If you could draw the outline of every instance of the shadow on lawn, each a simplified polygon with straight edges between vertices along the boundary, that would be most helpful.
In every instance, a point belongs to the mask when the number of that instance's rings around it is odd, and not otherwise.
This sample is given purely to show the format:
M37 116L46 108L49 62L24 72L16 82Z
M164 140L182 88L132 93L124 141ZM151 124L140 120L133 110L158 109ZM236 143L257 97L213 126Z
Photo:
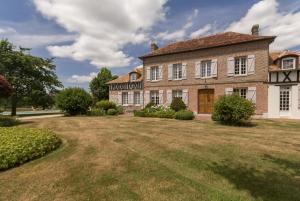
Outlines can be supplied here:
M265 201L300 201L300 163L296 163L291 161L274 157L269 155L264 155L265 159L278 166L282 169L280 170L276 169L268 170L259 170L255 168L242 164L237 165L226 161L223 163L215 163L211 165L211 170L215 173L227 179L231 183L239 190L245 190L249 192L254 198L259 199L259 198Z

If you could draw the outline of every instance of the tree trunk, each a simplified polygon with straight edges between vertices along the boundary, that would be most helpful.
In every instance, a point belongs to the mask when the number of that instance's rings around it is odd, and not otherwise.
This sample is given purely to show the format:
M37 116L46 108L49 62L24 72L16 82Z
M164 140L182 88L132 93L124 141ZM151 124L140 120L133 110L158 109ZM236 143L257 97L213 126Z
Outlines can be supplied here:
M12 95L11 100L11 116L16 116L17 102L17 97L14 93L14 95Z

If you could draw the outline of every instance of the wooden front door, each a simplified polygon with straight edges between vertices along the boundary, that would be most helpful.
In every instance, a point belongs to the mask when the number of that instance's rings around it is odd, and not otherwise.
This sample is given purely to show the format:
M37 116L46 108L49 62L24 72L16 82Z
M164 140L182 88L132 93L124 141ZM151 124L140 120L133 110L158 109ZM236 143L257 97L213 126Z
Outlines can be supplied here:
M205 113L209 114L213 112L214 98L214 89L203 89L198 91L198 112L201 113Z

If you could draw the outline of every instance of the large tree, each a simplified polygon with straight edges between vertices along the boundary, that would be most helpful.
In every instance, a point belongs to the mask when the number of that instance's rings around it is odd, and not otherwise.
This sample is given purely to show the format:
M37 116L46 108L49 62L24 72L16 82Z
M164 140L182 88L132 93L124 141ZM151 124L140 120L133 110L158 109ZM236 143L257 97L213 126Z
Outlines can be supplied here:
M106 68L102 68L100 72L98 74L90 83L90 89L92 93L95 102L96 101L103 100L107 100L109 97L109 88L107 84L106 83L112 80L117 78L117 76L112 76L112 74L110 70Z
M6 40L0 40L0 74L4 75L11 85L13 90L11 97L11 112L12 116L16 116L16 108L18 103L22 98L31 96L35 90L40 90L48 92L46 93L51 93L58 87L62 87L61 83L58 79L55 73L55 69L56 67L53 63L53 59L46 59L34 56L30 54L29 49L23 48L17 48L11 43Z
M12 90L11 86L8 81L3 77L5 76L0 75L0 98L6 98L10 96L12 92Z

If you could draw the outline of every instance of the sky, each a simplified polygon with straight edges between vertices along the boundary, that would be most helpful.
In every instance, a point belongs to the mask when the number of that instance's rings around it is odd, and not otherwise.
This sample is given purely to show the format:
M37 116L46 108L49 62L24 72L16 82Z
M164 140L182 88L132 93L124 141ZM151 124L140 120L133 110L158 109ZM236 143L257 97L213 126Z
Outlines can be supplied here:
M298 51L300 50L300 0L233 0L229 1L219 0L94 0L0 0L0 39L7 39L17 46L31 48L31 54L45 58L54 57L58 75L65 87L83 87L87 89L90 80L95 77L101 68L108 67L116 75L121 75L142 64L138 57L150 52L150 41L155 41L159 47L178 41L215 34L221 32L232 31L250 34L251 26L255 24L260 24L260 35L274 35L278 37L271 46L272 51L284 50L288 49Z

